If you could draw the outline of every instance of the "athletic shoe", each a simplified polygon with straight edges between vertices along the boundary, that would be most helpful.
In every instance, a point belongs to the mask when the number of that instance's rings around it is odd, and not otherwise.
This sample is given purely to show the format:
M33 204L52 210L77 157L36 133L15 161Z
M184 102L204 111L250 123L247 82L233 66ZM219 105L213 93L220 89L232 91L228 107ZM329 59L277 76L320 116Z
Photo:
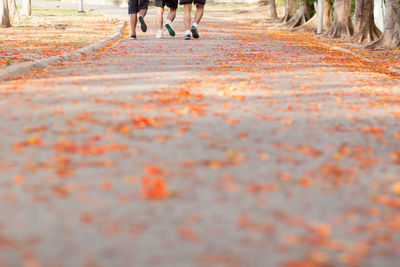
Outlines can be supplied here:
M142 32L146 32L147 30L147 26L145 22L143 17L141 16L139 16L139 21L141 25L141 28Z
M197 27L193 26L191 28L192 36L197 39L198 37L199 39L199 31Z
M183 39L186 40L190 40L191 38L190 34L185 34L187 35L184 35Z
M130 40L136 40L136 38L137 40L136 35L131 35L130 38Z
M165 25L168 31L170 36L174 37L175 36L175 32L171 24L167 23L165 24L167 25Z
M158 30L156 36L157 39L159 39L163 37L163 33L162 30Z

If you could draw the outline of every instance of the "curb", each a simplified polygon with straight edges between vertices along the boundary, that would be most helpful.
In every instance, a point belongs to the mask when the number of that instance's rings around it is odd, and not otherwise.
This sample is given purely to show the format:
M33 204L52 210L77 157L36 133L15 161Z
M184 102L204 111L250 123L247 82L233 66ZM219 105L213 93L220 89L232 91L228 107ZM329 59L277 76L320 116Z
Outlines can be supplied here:
M52 64L64 62L65 60L74 58L93 53L108 45L109 43L117 41L123 37L123 31L127 25L127 21L122 21L118 30L115 34L98 42L85 47L80 49L73 52L47 58L28 62L17 64L6 68L0 71L0 82L6 79L10 79L19 77L25 74L31 73L33 71L42 69Z

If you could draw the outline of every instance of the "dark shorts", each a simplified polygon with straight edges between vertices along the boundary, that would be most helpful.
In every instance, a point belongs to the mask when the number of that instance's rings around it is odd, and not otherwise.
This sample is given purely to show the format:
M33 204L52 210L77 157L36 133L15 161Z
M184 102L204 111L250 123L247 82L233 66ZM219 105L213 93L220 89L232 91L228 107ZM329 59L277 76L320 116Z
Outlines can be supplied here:
M128 14L136 14L142 9L148 9L149 1L150 0L129 0L128 5Z
M180 0L180 4L179 2L180 5L191 4L199 4L204 5L206 4L206 0Z
M178 7L178 0L155 0L155 6L158 7L164 8L164 6L166 6L173 9L177 9Z

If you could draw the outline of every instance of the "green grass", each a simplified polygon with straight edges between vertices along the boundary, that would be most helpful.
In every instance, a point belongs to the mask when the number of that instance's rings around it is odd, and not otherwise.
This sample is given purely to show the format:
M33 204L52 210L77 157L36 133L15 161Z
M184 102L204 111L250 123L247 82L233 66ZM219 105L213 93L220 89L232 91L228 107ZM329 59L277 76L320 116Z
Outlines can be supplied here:
M79 16L77 9L70 9L52 8L48 8L32 6L32 15L35 16ZM93 13L95 12L86 11L86 15L89 16L102 16L101 14Z

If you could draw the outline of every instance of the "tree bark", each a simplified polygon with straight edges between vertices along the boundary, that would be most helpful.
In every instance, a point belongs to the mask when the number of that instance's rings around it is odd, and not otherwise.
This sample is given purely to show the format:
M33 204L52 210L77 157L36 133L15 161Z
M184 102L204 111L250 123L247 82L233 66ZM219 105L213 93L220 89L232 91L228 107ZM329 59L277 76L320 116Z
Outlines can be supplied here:
M31 16L31 0L23 0L22 3L22 11L23 15L27 16Z
M323 30L325 31L328 29L332 22L333 13L332 12L332 5L333 7L331 0L325 0L323 3ZM293 28L292 31L307 32L316 32L318 24L318 7L315 15L303 25Z
M8 1L6 0L1 0L2 2L0 5L0 27L3 28L7 27L11 27L10 19L9 14Z
M377 40L381 36L381 32L375 24L374 17L374 0L356 0L355 17L354 35L351 40L354 42L361 43L364 41L371 42Z
M325 36L335 38L351 38L354 32L353 25L351 19L351 0L335 0L335 5L334 20L331 26Z
M400 17L399 0L386 0L386 15L384 19L384 30L382 36L376 41L368 45L367 44L367 48L372 49L395 49L399 46L400 42Z
M10 19L11 21L15 21L20 22L20 20L19 13L17 8L16 1L14 0L8 0L9 11Z
M295 15L296 11L296 0L286 0L285 3L285 14L281 21L282 22L286 23L287 22Z
M270 0L270 15L271 19L276 20L278 19L277 13L276 4L275 0Z
M314 7L312 4L310 4L304 0L301 1L299 8L296 13L288 22L281 26L282 28L286 28L290 30L294 28L304 24L311 18Z

